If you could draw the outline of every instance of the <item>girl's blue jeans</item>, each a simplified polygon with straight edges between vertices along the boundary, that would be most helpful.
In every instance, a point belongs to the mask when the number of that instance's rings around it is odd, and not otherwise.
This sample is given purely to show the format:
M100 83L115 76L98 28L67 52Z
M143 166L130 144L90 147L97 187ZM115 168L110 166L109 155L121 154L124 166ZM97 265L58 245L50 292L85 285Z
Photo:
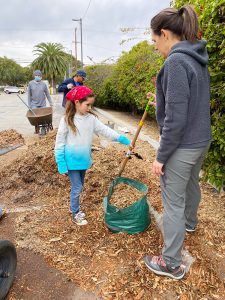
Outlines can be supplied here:
M82 192L86 170L69 170L68 173L69 178L71 183L70 202L70 208L73 214L75 214L79 212L80 208L80 193Z

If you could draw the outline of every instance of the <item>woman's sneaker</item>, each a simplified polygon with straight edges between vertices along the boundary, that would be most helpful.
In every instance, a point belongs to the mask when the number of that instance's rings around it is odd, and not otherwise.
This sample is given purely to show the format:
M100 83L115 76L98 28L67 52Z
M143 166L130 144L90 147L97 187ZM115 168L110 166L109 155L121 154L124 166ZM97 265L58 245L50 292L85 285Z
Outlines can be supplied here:
M83 217L83 213L81 212L76 213L78 214L73 214L72 217L72 221L78 225L87 225L88 223L84 216Z
M167 266L162 256L162 255L158 256L146 256L144 257L144 261L149 270L150 270L156 274L159 275L167 276L173 279L177 279L178 280L183 278L185 274L185 268L181 267L182 266L172 268L172 267Z
M186 228L186 232L191 233L195 232L196 228L197 227L191 227L187 225L186 226L185 230Z
M2 219L6 214L5 210L1 208L0 209L0 219Z

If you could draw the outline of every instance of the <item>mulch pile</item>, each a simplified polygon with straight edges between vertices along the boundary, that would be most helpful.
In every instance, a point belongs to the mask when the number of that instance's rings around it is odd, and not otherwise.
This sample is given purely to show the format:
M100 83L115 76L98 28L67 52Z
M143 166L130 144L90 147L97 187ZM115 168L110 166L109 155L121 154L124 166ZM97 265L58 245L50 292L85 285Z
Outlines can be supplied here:
M123 233L114 234L107 229L104 223L104 214L102 204L103 197L107 194L109 184L116 177L120 163L123 160L127 147L112 142L106 149L93 152L94 164L92 168L87 171L84 190L81 198L81 208L87 215L88 225L79 227L71 222L69 211L69 179L58 174L53 155L55 132L52 132L28 148L26 156L18 160L1 173L0 200L10 199L11 208L19 205L36 206L42 205L42 209L27 213L20 214L16 221L17 241L18 247L30 249L43 255L49 264L63 271L69 280L73 281L83 289L91 290L98 295L98 299L130 299L134 300L143 299L171 300L222 299L224 274L224 222L223 217L224 199L207 184L202 184L203 199L199 214L200 221L196 233L187 235L185 242L185 247L196 259L185 279L178 281L156 276L147 270L143 262L144 254L159 254L164 242L153 218L150 228L146 232L136 235L130 235ZM128 163L124 172L123 176L138 180L150 186L148 198L151 204L158 212L162 212L159 181L151 175L151 164L154 158L155 152L146 142L138 141L135 151L141 155L143 159L132 158ZM124 203L119 201L119 197L114 201L123 207ZM121 190L122 198L126 198L125 193ZM100 143L98 138L95 143ZM131 199L135 200L136 196Z
M13 146L22 145L24 144L24 140L21 134L20 134L16 131L12 129L8 130L0 131L0 148L5 148Z

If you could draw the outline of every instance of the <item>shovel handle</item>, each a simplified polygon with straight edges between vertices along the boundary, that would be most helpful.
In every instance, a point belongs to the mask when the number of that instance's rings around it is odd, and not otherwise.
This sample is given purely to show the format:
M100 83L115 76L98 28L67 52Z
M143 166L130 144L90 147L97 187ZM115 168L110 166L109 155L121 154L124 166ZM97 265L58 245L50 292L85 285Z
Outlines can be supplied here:
M34 112L23 100L19 95L17 95L18 97L27 107L33 114L35 116L37 116Z
M152 101L149 101L146 106L144 113L141 120L140 121L138 125L138 127L134 136L131 143L131 147L130 145L129 148L126 154L126 156L122 162L120 166L120 167L119 171L118 176L122 176L121 175L124 170L128 160L129 160L130 156L132 150L135 146L136 141L142 128L144 124L144 122L146 118L150 108L150 102Z

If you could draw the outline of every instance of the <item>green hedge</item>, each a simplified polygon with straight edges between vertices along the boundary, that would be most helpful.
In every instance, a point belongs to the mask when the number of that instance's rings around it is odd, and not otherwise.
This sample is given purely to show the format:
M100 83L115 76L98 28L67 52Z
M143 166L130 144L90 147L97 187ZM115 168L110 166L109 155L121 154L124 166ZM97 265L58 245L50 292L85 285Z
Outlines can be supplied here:
M100 107L106 107L106 103L104 96L105 83L107 79L112 73L115 66L114 65L106 64L100 64L102 65L98 65L90 66L86 67L85 70L87 73L87 81L84 83L87 85L91 88L92 88L94 92L97 96L96 101L96 105Z
M224 83L225 75L225 0L216 1L210 0L192 0L188 1L178 0L173 2L173 6L180 7L186 4L192 4L198 14L199 18L202 36L208 42L207 47L209 54L209 68L211 79L211 106L212 126L213 138L210 150L207 156L204 166L206 180L208 180L213 184L220 189L225 186L225 110L225 81Z
M135 46L128 52L124 52L117 62L116 65L112 66L105 77L102 76L98 77L97 74L101 73L103 66L97 66L86 68L90 81L86 82L97 91L98 97L97 104L101 106L106 107L134 112L143 111L147 102L146 93L149 91L155 92L155 88L154 83L151 79L155 77L160 68L162 60L156 51L155 51L153 46L144 41L145 42L140 43ZM155 113L153 108L152 107L150 113L153 117Z
M209 181L220 189L225 186L225 90L225 0L192 0L188 1L179 0L171 2L173 6L180 7L186 4L192 4L198 13L203 38L208 41L207 47L209 54L209 67L211 78L211 109L213 138L210 150L204 163L205 179ZM96 92L100 95L98 104L101 106L110 107L116 109L133 111L134 112L143 110L146 103L146 93L150 90L154 93L155 87L151 79L157 74L163 61L155 51L153 46L148 44L146 41L136 45L128 52L123 54L115 65L111 67L110 72L99 80L95 79ZM155 115L154 108L150 112L151 116Z
M32 74L32 72L29 67L23 67L18 64L13 60L6 57L0 57L0 85L21 85L27 83L27 82Z

